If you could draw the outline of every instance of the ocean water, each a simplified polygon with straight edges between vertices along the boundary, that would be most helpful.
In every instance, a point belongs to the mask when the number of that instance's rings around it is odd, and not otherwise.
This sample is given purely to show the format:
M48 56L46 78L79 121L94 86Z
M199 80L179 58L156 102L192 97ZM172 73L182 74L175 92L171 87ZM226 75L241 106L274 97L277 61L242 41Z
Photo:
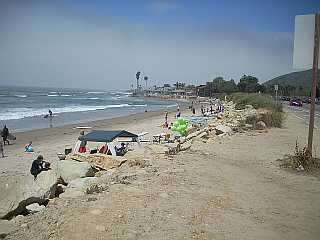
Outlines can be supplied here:
M153 100L133 97L128 93L124 91L91 91L76 89L44 88L6 87L0 86L0 127L6 124L12 132L20 132L35 129L54 127L74 123L81 123L94 120L99 120L128 115L141 112L163 109L173 107L177 105L175 102L169 101ZM54 115L53 119L44 118L50 108Z

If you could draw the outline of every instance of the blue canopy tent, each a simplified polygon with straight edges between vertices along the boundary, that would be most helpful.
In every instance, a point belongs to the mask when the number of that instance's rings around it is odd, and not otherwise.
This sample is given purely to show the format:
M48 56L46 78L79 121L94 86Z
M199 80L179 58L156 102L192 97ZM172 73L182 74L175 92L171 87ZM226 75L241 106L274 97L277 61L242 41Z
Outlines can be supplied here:
M120 137L131 138L132 138L135 142L138 137L138 135L134 134L124 130L115 130L111 131L99 130L94 130L87 134L79 137L78 139L81 141L103 142L111 142L115 139Z
M112 155L116 155L115 149L112 143L115 139L122 138L129 138L132 140L129 142L137 142L138 140L138 135L132 133L124 130L112 130L108 131L104 130L94 130L89 133L82 136L79 136L78 141L79 139L78 143L75 148L75 151L78 151L80 144L80 142L103 142L107 145L109 150L110 150Z

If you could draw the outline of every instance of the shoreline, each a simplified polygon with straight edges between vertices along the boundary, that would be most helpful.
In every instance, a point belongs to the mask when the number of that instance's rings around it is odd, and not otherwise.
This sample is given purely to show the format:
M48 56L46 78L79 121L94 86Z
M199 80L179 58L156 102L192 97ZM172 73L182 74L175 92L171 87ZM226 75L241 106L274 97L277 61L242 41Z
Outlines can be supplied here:
M83 126L92 127L86 131L90 131L96 129L108 128L113 129L117 126L126 125L124 126L129 126L135 123L135 122L155 118L159 118L166 110L170 114L175 114L177 110L174 107L170 108L157 110L139 113L135 113L124 116L108 118L100 120L87 121L85 122L68 124L60 126L49 128L43 128L30 130L19 132L14 132L15 137L18 138L14 141L11 141L11 144L8 146L17 146L28 143L30 141L37 141L41 139L45 139L57 135L72 135L77 134L82 130L78 129L74 128L78 126ZM180 108L182 112L187 108L187 104L180 104Z
M168 100L159 98L141 98L119 97L108 94L101 96L91 95L88 97L83 93L78 99L100 99L102 100L71 100L76 98L55 98L45 99L43 104L31 104L37 96L30 95L30 101L24 104L15 100L12 106L10 104L6 104L0 113L0 128L7 124L11 133L26 132L26 131L56 127L78 123L83 123L114 118L118 117L127 116L132 114L145 112L145 110L150 111L173 108L184 103L179 100L172 99ZM48 114L49 107L51 109L55 117L45 119L44 116ZM86 96L83 98L81 97L82 95Z
M15 136L21 133L29 132L38 130L42 130L54 128L60 128L65 126L84 125L90 124L94 122L97 122L109 120L117 118L121 118L133 115L147 113L144 111L151 112L171 111L179 105L181 109L188 106L189 101L184 99L185 100L177 99L172 99L168 100L160 98L151 98L145 97L141 99L148 100L163 102L163 101L171 103L170 102L174 103L174 105L165 105L157 107L153 107L149 108L147 107L143 110L129 110L124 112L120 110L112 109L110 113L106 112L102 113L94 111L72 112L63 113L59 114L60 118L54 118L50 121L47 119L46 123L43 122L43 116L35 116L18 119L6 120L0 121L2 125L8 125L10 133L14 134ZM72 117L65 115L70 113ZM21 121L18 125L17 121ZM78 117L74 116L78 114Z

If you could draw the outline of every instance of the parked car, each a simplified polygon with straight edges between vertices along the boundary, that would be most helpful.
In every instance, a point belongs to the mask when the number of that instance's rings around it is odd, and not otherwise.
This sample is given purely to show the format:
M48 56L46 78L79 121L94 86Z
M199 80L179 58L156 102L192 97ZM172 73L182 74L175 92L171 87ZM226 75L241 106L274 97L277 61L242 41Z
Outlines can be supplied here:
M302 107L303 105L302 101L299 99L294 99L290 101L289 104L291 106L293 106Z
M305 103L310 104L311 102L311 98L309 97L307 97L303 99L303 103Z
M290 101L290 97L284 96L282 96L281 99L283 101Z

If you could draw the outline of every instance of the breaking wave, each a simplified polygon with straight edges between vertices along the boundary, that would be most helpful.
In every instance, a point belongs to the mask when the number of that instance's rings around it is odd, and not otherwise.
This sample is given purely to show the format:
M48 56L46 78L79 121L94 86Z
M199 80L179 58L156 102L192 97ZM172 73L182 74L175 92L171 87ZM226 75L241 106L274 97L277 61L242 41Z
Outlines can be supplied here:
M23 119L21 118L40 116L48 114L48 109L46 108L39 109L31 108L12 108L2 111L0 109L0 120L4 120ZM55 114L71 112L82 112L87 111L102 110L111 108L115 108L130 107L130 105L128 104L115 104L115 105L93 106L81 106L77 105L64 107L56 108L51 108L52 112Z

